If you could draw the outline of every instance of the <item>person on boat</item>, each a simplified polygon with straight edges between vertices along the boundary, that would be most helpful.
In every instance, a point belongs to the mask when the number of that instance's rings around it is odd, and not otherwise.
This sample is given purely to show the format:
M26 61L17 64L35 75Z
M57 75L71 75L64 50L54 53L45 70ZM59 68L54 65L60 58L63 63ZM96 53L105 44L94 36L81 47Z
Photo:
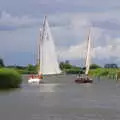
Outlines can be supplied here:
M79 74L78 73L77 78L80 78L81 76L81 74Z
M33 74L29 76L31 77L29 78L32 78L33 80L34 76Z
M89 80L88 74L86 74L86 80Z
M41 72L38 76L39 79L43 79L43 76Z
M82 70L78 73L77 78L78 78L82 77L83 71Z

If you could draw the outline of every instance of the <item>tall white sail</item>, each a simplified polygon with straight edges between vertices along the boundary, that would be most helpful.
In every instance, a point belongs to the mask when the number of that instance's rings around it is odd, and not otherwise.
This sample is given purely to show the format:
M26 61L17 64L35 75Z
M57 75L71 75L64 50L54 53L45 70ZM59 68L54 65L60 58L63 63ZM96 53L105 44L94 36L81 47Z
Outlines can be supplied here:
M61 73L61 71L59 67L59 65L57 59L55 48L55 46L51 33L49 25L46 17L45 17L42 29L40 32L40 69L39 73L46 74L57 74Z
M87 75L89 71L90 67L90 63L91 55L91 44L90 31L89 32L87 44L87 52L86 59L85 68L86 66L85 74Z

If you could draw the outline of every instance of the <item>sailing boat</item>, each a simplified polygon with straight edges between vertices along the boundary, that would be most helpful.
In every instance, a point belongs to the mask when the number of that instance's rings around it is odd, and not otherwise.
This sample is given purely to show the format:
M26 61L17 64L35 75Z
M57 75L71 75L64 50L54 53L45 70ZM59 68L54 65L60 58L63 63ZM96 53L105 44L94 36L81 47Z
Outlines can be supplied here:
M52 36L49 25L47 19L47 17L45 16L42 28L40 30L40 38L38 42L38 64L39 66L38 75L34 77L32 77L27 81L30 83L35 83L33 82L40 83L42 80L42 75L47 75L60 74L61 72L60 67L59 69L59 65L58 63L56 54L55 50L55 46Z
M90 68L90 63L91 53L90 55L91 51L91 44L90 31L89 32L87 44L87 51L85 65L85 74L79 75L79 77L74 81L77 83L92 83L93 82L91 78L88 77L88 73Z

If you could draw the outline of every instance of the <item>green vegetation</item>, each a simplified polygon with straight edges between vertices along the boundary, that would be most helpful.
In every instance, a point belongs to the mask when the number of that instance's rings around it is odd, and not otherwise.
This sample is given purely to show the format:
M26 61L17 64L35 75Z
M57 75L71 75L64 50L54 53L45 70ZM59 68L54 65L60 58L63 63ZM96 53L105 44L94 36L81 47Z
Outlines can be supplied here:
M61 62L60 65L60 67L62 71L68 74L78 74L81 70L81 68L79 67L74 66L69 63L69 61L64 61L66 62Z
M0 57L0 67L4 67L5 66L3 61Z
M85 67L81 68L76 66L71 65L68 60L64 62L59 63L61 64L60 65L61 70L68 74L78 74L79 73L84 74L85 70ZM92 64L90 67L90 71L91 69L90 73L93 77L94 74L92 73L97 72L95 70L98 69L100 69L102 67L96 64ZM97 71L99 73L99 70ZM97 74L96 73L96 75L97 75Z
M95 69L100 68L102 67L96 64L91 64L90 67L90 69Z
M90 67L89 76L94 77L106 77L112 79L116 79L116 75L119 79L120 77L120 69L117 68L119 67L115 64L105 64L105 67L104 65L105 68L101 67L101 66L96 64L92 64ZM60 65L61 70L68 74L78 74L79 73L84 74L85 70L85 67L82 68L74 66L69 63L69 61L64 61L66 62L61 62Z
M64 73L65 72L68 74L77 74L81 72L79 67L76 67L74 66L69 69L64 69Z
M116 79L116 75L117 75L119 79L120 77L120 69L108 68L98 68L96 69L90 70L89 75L93 77L106 77L112 79Z
M15 88L20 87L20 85L22 81L22 79L19 73L18 74L15 70L6 68L1 68L0 71L0 89L2 89Z
M18 73L23 74L36 74L38 69L38 66L34 65L28 64L28 66L7 66L7 68L15 69Z
M117 65L118 64L111 63L113 64L106 64L105 63L104 68L99 65L96 64L92 64L90 67L89 75L93 77L107 77L112 79L116 78L116 74L117 75L119 79L120 77L120 70ZM11 66L6 66L6 67L5 66L3 61L4 60L0 59L0 68L3 68L4 67L6 68L13 69L19 73L22 74L36 74L38 70L39 66L35 65L28 64L27 66L15 66L17 65ZM84 74L85 71L85 67L81 68L70 64L68 60L64 61L66 62L61 62L59 66L60 66L60 68L64 73L69 74L77 74L79 73Z
M28 64L29 65L23 68L25 69L22 69L16 68L17 71L22 74L36 74L38 70L38 66L34 65Z
M117 65L118 64L111 63L113 64L106 64L105 63L104 68L100 67L94 69L90 69L89 74L89 75L93 77L97 77L101 78L102 77L106 77L110 79L118 79L116 78L120 79L120 70Z

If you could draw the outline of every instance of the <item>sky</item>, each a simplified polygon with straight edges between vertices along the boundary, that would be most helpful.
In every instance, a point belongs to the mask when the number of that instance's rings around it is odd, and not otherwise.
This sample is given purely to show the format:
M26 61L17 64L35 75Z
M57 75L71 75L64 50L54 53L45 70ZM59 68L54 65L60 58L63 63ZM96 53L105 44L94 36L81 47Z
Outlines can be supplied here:
M44 16L47 15L56 47L57 56L59 61L63 61L68 60L73 64L78 65L83 65L86 51L86 43L89 29L91 29L92 50L91 55L92 53L92 63L103 65L107 63L115 63L120 65L120 14L119 16L120 10L120 1L118 0L60 0L0 0L0 56L4 61L6 65L19 65L36 64L36 59L37 41L39 38L39 30L42 25Z

